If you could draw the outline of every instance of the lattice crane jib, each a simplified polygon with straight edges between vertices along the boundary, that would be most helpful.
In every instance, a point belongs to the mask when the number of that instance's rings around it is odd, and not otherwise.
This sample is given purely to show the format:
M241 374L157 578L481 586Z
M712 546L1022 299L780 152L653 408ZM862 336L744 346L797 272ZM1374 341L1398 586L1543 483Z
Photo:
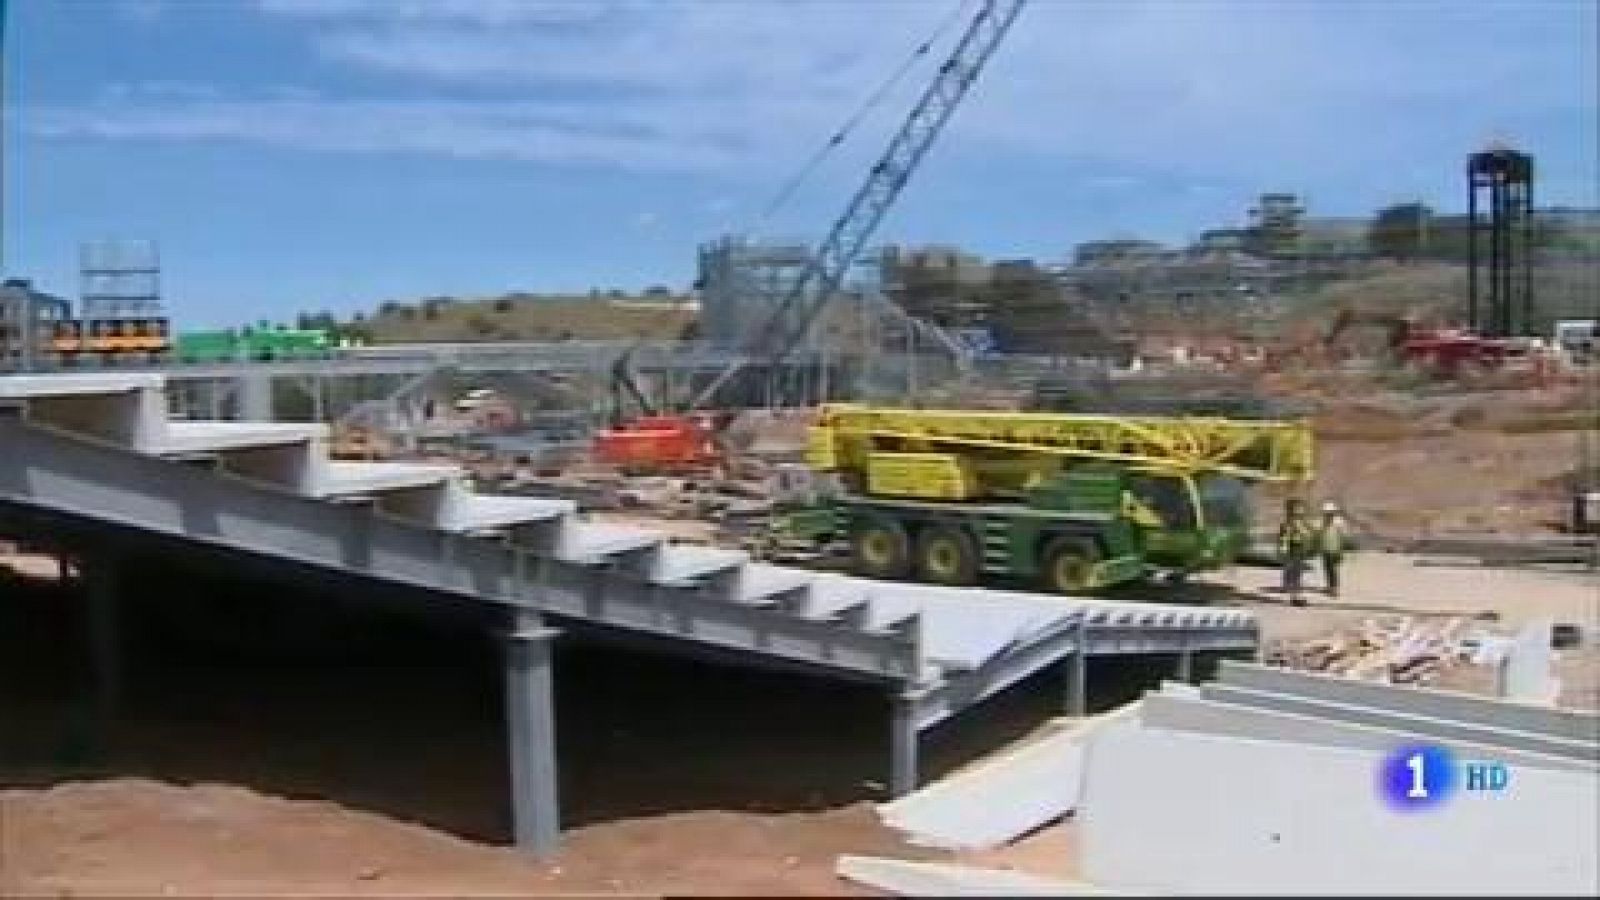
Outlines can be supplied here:
M832 299L866 244L1026 4L1026 0L985 0L953 50L908 116L828 234L815 255L765 321L753 332L744 355L715 379L696 398L691 408L703 408L753 359L774 367L784 362Z
M916 444L946 452L972 451L1095 459L1193 473L1211 470L1248 479L1305 483L1313 473L1313 440L1309 424L1302 421L1224 419L1209 417L1156 417L937 410L912 410L845 405L825 406L810 437L810 462L819 469L839 471L865 465L867 457L880 446Z

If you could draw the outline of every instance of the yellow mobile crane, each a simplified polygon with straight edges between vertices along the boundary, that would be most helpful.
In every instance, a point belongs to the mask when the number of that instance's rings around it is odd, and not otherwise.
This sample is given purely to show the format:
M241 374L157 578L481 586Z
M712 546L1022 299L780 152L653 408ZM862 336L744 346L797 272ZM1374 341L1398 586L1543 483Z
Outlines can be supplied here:
M1277 480L1301 489L1313 474L1313 440L1307 422L1185 417L1152 417L975 411L932 411L834 405L824 407L808 438L808 462L817 471L836 475L842 491L829 501L829 537L848 537L854 571L864 575L962 586L993 576L1035 580L1052 591L1079 592L1134 581L1159 571L1181 574L1229 565L1249 541L1248 483Z

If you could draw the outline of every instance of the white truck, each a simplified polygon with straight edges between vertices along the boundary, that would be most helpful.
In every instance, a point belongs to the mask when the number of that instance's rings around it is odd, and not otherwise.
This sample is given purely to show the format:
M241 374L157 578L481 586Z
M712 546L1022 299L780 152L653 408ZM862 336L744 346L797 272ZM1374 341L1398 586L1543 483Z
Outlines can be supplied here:
M1571 320L1560 320L1555 323L1552 336L1554 348L1569 362L1580 364L1593 364L1600 353L1600 321L1593 319L1573 319Z

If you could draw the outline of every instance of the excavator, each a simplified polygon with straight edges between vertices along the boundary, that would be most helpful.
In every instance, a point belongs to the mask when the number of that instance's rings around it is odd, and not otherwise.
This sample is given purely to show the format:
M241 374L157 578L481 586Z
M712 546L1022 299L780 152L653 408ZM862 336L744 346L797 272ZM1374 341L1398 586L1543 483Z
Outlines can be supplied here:
M952 51L914 105L814 255L768 315L752 329L732 362L701 390L683 413L657 410L636 386L628 367L633 348L620 357L612 373L618 397L627 396L639 406L642 416L620 420L594 437L592 458L633 470L669 470L715 464L723 452L721 436L734 418L729 412L711 409L716 399L741 377L762 373L772 378L803 342L811 326L836 295L865 246L1025 6L1026 0L983 0ZM860 114L831 139L826 150L838 145ZM928 52L932 39L919 46L913 59Z
M1362 311L1347 307L1340 310L1321 342L1330 349L1351 327L1376 326L1386 329L1388 348L1398 362L1445 376L1454 376L1469 367L1484 369L1498 368L1519 351L1517 342L1478 335L1464 329L1424 327L1413 317L1381 312Z
M694 411L682 414L662 414L639 386L630 368L631 361L642 342L634 342L613 363L611 374L613 420L610 427L595 434L590 455L597 461L612 465L625 474L701 474L718 466L727 457L720 436L732 414L725 412ZM630 418L623 415L630 402L641 414Z

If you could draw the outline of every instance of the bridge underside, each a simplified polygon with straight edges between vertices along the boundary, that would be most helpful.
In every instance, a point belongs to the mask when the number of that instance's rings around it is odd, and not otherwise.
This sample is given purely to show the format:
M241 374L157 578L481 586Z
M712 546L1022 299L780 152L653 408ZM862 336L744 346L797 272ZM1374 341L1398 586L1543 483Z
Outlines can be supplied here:
M1193 654L1249 652L1256 644L1255 620L1248 613L883 583L755 564L737 552L669 543L653 532L585 522L561 501L472 495L454 470L435 466L336 463L326 458L325 429L286 424L167 422L159 378L41 376L0 380L0 526L81 558L95 668L115 697L119 559L129 555L209 564L283 583L365 592L392 606L459 614L500 641L515 828L519 844L540 853L554 849L558 829L552 646L563 631L751 668L775 669L863 685L887 699L890 792L902 793L916 784L918 734L1033 674L1060 666L1067 710L1082 712L1088 655L1175 654L1186 672Z

